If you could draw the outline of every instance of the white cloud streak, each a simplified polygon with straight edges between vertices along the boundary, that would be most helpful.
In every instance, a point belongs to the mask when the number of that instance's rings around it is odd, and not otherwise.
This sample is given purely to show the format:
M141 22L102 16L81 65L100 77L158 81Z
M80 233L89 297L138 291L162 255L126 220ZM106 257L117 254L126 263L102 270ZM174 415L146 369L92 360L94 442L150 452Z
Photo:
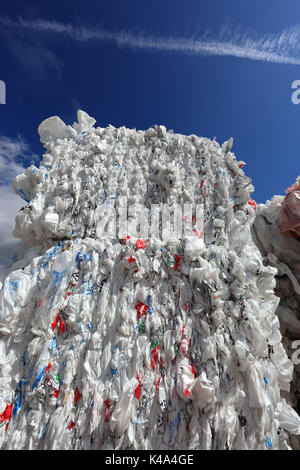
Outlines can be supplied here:
M241 28L223 27L219 33L210 39L206 33L199 38L191 38L161 37L140 32L120 31L114 32L108 31L100 27L77 26L70 23L62 23L52 20L39 19L33 20L26 20L22 18L14 20L0 16L0 28L22 32L28 31L38 33L47 37L57 37L64 36L70 39L81 43L96 42L113 42L118 47L125 47L134 49L149 50L195 54L201 56L229 56L265 62L300 65L300 26L284 30L278 34L266 34L262 35L250 33L244 33Z

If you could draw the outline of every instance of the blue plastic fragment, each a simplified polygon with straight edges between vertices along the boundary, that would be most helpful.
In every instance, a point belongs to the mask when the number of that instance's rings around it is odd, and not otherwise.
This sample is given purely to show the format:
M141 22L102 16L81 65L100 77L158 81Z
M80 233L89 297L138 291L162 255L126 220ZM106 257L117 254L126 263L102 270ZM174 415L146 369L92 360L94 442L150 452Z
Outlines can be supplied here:
M266 444L266 448L272 448L272 442L270 437L269 436L268 441L267 439L265 446Z
M44 367L39 375L35 380L32 386L32 392L34 389L42 378L44 373L46 369L46 366L44 366Z
M149 293L147 300L148 306L149 306L148 313L151 315L154 311L154 306L153 308L151 301L151 297Z
M26 201L28 203L31 201L27 199L27 197L22 189L19 189L20 194L22 195L22 199Z
M19 282L19 281L10 280L10 285L13 291L17 291L18 290Z
M22 362L24 366L26 365L25 358L26 352L25 350L22 356L21 355Z
M22 394L21 390L22 382L20 381L18 385L19 389L18 395L17 395L14 408L13 409L13 415L16 415L21 406L22 398Z
M65 271L60 272L56 271L53 271L53 286L56 287L59 285L64 275Z

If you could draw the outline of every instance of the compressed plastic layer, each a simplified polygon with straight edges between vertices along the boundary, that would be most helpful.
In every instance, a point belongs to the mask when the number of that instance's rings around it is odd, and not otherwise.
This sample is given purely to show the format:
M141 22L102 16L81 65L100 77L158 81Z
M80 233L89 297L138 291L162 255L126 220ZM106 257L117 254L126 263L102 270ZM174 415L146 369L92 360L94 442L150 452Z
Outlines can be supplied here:
M41 138L47 149L39 169L31 167L14 181L14 190L30 202L17 216L15 234L33 247L16 263L4 281L0 301L0 441L2 449L253 449L287 448L287 431L299 433L300 419L281 396L281 391L288 391L294 368L282 345L278 319L275 313L279 300L273 293L276 269L264 266L259 251L252 240L250 229L255 216L255 204L250 198L253 186L231 152L232 138L221 147L217 142L195 136L175 134L160 126L141 131L112 127L93 129L93 119L79 111L78 123L71 128L57 118L46 120L40 127ZM99 230L104 224L100 209L120 203L122 195L130 203L139 203L148 208L154 204L201 204L203 209L202 230L192 222L194 236L163 240L158 231L148 237L100 237ZM147 222L144 216L140 225L141 231Z
M257 215L252 230L253 238L259 248L261 253L264 258L264 263L277 269L275 294L281 299L276 312L280 321L281 332L283 336L283 343L288 355L294 361L294 372L290 392L286 397L295 410L300 411L300 360L299 356L300 338L300 240L295 232L282 230L284 220L287 221L287 198L296 191L299 184L299 176L296 184L285 190L288 194L287 197L281 196L275 196L265 204L261 204L257 206ZM300 442L299 437L293 436L290 441L294 449L300 449Z

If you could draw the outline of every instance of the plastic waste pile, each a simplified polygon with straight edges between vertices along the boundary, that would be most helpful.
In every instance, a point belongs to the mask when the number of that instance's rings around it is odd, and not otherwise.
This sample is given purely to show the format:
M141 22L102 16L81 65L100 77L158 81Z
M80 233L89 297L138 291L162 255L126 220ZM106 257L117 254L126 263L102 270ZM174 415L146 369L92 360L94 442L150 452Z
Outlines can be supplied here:
M256 211L251 195L254 188L231 150L232 138L223 144L193 135L184 136L157 125L143 132L121 127L94 128L95 120L79 110L77 123L69 127L57 117L49 118L39 126L40 138L47 149L39 168L30 167L15 179L12 187L28 204L17 214L14 235L28 244L28 250L14 264L3 282L0 297L0 449L287 449L289 433L300 434L300 418L282 395L289 392L294 367L283 347L276 310L280 299L274 295L276 269L263 263L263 259L250 234ZM203 217L200 222L192 213L183 216L182 223L191 225L191 231L181 237L161 237L163 204L169 206L189 204L202 206ZM135 217L129 217L127 231L114 237L105 235L103 228L111 221L104 218L102 209L122 206L122 200L149 208L149 218L137 215L139 222L133 231ZM150 208L154 205L158 223L147 237L143 231L150 218Z
M263 257L264 264L277 268L275 294L281 299L276 311L279 319L284 346L289 357L294 361L294 372L290 392L286 397L290 405L299 413L300 409L300 286L300 200L300 176L295 183L286 190L287 196L274 196L271 200L257 206L257 216L252 228L253 238ZM289 436L293 449L300 449L300 441L299 436Z

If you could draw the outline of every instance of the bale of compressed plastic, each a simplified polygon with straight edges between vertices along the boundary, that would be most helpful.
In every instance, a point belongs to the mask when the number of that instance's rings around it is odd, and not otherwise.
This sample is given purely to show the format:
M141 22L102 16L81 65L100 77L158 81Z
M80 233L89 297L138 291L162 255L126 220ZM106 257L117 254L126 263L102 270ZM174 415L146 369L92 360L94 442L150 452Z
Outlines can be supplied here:
M283 394L290 405L299 413L300 409L300 360L299 356L300 340L300 240L297 234L297 205L291 208L291 196L299 191L299 176L296 183L286 190L288 196L274 196L271 200L257 206L257 214L252 229L253 238L261 253L265 264L277 270L275 278L276 284L274 291L280 300L276 313L280 322L280 329L283 339L283 344L288 356L293 361L294 371L289 393L285 392ZM291 435L289 440L293 449L300 450L300 443L299 432Z
M276 311L279 300L274 294L276 268L264 266L261 254L252 240L251 229L255 216L255 204L250 197L253 187L232 152L232 139L221 145L203 137L179 135L159 125L142 132L122 127L93 128L94 119L79 111L78 122L71 128L53 117L39 128L46 151L39 168L31 167L13 183L14 190L29 202L17 216L14 234L28 244L28 250L12 267L4 281L0 295L0 447L6 449L287 449L288 432L300 433L300 419L281 395L289 390L294 367L283 348ZM177 219L176 230L169 229L171 218Z

